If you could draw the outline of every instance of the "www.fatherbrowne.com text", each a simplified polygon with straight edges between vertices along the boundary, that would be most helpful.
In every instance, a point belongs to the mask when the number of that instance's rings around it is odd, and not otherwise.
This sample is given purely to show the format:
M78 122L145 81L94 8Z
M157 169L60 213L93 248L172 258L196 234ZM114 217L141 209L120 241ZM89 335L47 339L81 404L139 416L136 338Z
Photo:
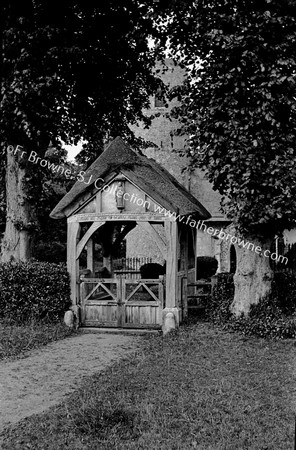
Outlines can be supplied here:
M205 224L203 220L195 221L191 215L187 216L182 216L173 212L167 210L155 204L155 212L159 213L171 218L174 217L178 221L185 224L202 231L206 232L210 235L214 237L215 236L220 239L225 241L229 240L232 244L236 244L240 247L245 248L254 252L259 255L263 255L272 259L278 262L286 264L288 263L288 258L282 255L278 255L277 253L271 253L269 249L264 250L259 246L255 246L255 244L235 236L220 229L209 227Z
M288 264L288 258L284 256L273 253L268 249L264 250L259 246L255 246L255 244L235 236L220 229L209 227L201 220L195 221L191 215L186 216L182 216L155 204L154 207L154 212L161 214L167 217L172 218L179 222L205 232L212 236L225 241L229 240L232 244L236 244L240 247L253 251L259 255L263 255L281 263ZM78 173L69 169L65 169L65 166L52 163L46 159L42 159L35 151L31 151L28 161L34 164L38 164L42 167L46 167L56 173L61 173L67 178L75 179L78 181L88 185L94 182L93 175L90 175L88 179L85 179L86 172L81 170ZM141 198L134 194L130 194L119 189L114 190L115 195L133 203L135 203L139 206L143 206L146 210L150 210L150 202ZM21 158L28 153L19 144L15 147L12 145L8 145L7 152L15 155L19 152L21 152ZM94 183L95 187L100 190L105 180L101 178L97 178ZM110 185L105 185L102 191L108 191L111 189Z
M286 264L288 263L288 258L282 255L278 255L277 253L271 253L269 249L264 250L259 246L255 246L255 244L235 236L221 229L214 228L206 225L203 220L194 220L191 215L183 216L170 211L154 203L154 212L174 219L179 222L205 232L212 236L225 241L229 240L232 244L236 244L240 247L253 251L258 255L262 255L278 262ZM116 196L121 197L125 200L143 207L147 210L152 209L149 200L144 200L133 193L133 194L128 193L109 185L105 185L102 191L113 192Z

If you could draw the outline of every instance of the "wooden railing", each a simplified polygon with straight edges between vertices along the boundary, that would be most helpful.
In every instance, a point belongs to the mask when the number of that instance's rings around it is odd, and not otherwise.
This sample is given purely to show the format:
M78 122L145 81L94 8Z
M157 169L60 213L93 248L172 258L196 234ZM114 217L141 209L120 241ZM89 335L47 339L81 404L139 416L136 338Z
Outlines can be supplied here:
M182 320L187 318L189 312L194 310L198 312L203 312L205 309L205 304L207 299L213 294L213 290L217 282L217 276L211 277L211 282L197 281L193 282L186 277L185 272L178 272L178 291L177 289L178 297L178 305L182 312Z
M145 264L153 262L151 257L130 257L128 258L120 258L113 260L113 269L117 271L121 270L124 271L128 270L129 271L139 271L141 266Z
M153 262L151 257L131 257L129 258L120 258L113 261L113 272L115 277L117 278L119 277L125 279L129 279L136 280L140 278L140 267L145 264Z

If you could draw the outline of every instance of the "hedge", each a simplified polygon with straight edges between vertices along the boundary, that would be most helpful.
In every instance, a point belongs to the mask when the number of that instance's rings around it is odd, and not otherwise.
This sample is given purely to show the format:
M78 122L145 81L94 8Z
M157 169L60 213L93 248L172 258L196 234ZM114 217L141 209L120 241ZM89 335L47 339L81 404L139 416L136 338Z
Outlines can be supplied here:
M237 318L231 314L230 307L234 297L234 291L233 274L223 273L225 274L218 274L218 280L217 285L214 289L213 295L206 307L206 315L207 319L218 324L223 324L225 328L241 332L245 335L254 335L260 337L281 338L296 338L296 284L295 275L288 273L275 273L272 285L272 290L270 295L264 299L257 305L252 305L248 317L243 315Z
M16 263L12 262L0 264L0 319L22 323L26 322L32 319L39 320L45 320L49 322L59 321L71 304L70 299L70 290L69 275L65 265L34 261Z
M206 315L211 321L219 323L224 323L231 319L230 307L234 297L234 290L233 273L218 273L217 276L217 283L214 288L213 293L209 300L206 304Z

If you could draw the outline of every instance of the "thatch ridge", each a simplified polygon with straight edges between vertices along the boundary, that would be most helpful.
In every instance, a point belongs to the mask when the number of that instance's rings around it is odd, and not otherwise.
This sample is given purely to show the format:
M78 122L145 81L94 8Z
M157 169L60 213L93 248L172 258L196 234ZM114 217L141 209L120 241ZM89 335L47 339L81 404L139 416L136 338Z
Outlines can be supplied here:
M85 172L85 179L88 180L93 176L92 181L89 186L78 180L71 189L61 200L51 213L50 216L57 219L66 217L65 209L72 205L78 204L80 197L93 189L95 181L99 178L105 179L108 175L123 172L130 176L136 184L165 208L170 207L171 211L185 215L190 214L198 214L200 218L205 219L210 218L210 214L202 204L177 181L167 170L162 167L155 161L146 157L141 152L137 153L125 144L125 142L118 136L108 145L106 149L91 165Z

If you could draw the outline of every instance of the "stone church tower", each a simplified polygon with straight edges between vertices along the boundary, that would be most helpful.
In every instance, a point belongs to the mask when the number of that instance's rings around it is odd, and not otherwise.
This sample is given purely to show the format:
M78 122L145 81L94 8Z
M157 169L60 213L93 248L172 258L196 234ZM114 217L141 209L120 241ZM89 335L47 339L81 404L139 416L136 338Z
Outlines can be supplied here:
M220 202L221 198L218 192L214 191L210 182L206 178L202 170L191 167L190 159L179 154L184 150L186 143L185 137L177 135L176 131L179 125L176 119L168 119L167 115L177 103L177 99L166 104L156 96L150 99L150 107L147 113L156 117L152 119L152 124L147 130L140 125L131 127L137 137L141 137L152 144L147 148L141 150L148 158L152 158L167 170L191 193L202 203L211 214L212 218L206 222L207 227L221 228L225 229L230 222L224 217L220 209ZM192 241L188 250L192 257L199 256L215 256L218 261L220 271L230 271L230 246L228 242L224 242L217 238L213 237L201 230L192 228ZM162 262L159 258L157 247L145 239L136 230L127 236L127 257L146 256L148 251L155 261ZM164 64L158 64L157 68L159 76L169 88L182 84L185 76L185 71L178 66L171 60L167 59Z

